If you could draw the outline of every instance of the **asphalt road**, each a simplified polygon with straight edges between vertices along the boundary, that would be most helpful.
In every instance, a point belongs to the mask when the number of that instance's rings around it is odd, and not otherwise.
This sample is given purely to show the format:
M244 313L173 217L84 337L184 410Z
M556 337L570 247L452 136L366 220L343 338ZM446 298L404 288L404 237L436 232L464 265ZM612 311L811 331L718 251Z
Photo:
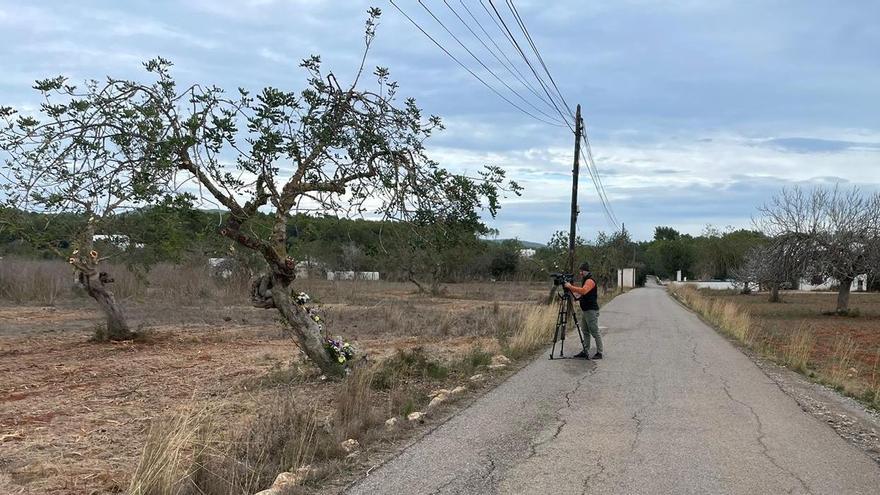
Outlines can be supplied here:
M613 300L601 312L606 358L600 361L548 360L545 354L393 460L379 468L349 490L350 494L489 494L493 493L540 494L752 494L767 493L880 494L880 467L816 418L806 413L740 351L675 302L660 287L637 289ZM568 355L578 351L569 339Z

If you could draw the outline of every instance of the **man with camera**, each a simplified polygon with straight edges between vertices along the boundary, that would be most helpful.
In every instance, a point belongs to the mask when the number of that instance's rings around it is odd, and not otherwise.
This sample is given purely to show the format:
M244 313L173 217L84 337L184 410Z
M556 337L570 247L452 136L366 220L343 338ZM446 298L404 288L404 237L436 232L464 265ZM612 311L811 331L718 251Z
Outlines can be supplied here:
M590 339L590 335L596 340L596 352L592 359L602 359L603 343L599 332L598 323L599 310L597 285L590 272L588 263L584 262L580 267L580 274L583 279L582 287L578 287L569 283L565 283L564 288L573 293L576 299L578 299L583 314L584 342L584 349L574 357L589 359Z

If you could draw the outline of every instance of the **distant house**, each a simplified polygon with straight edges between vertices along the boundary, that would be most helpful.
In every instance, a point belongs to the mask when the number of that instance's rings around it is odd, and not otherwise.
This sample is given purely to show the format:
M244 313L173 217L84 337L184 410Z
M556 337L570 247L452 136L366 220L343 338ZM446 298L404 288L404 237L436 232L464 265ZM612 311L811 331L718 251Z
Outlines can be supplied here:
M367 272L345 271L327 271L327 280L336 281L367 280L365 281L379 281L380 279L379 272Z
M93 235L93 242L105 242L111 244L120 249L125 250L129 248L132 244L129 236L117 234L97 234ZM142 243L134 243L134 248L141 249L146 246Z
M812 283L818 281L804 279L800 280L798 286L798 290L809 291L825 291L832 290L833 287L839 286L839 282L833 278L829 278L818 283ZM851 292L862 292L867 291L868 282L868 278L867 274L863 274L856 277L853 281L850 288Z
M531 258L536 254L536 250L531 248L525 248L519 250L519 256L523 258Z

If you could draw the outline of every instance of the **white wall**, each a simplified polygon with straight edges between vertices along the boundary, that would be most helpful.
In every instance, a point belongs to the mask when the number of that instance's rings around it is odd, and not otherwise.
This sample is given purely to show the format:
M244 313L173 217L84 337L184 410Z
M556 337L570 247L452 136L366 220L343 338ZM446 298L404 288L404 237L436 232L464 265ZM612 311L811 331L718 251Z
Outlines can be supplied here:
M617 283L618 287L627 288L634 288L636 285L636 270L633 268L626 268L622 269L618 269L617 279Z

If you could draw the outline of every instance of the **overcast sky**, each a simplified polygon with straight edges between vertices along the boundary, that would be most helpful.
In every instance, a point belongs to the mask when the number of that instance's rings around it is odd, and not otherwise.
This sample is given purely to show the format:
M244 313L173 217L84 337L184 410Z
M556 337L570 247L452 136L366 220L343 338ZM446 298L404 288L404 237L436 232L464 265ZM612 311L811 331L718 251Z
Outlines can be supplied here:
M650 239L655 225L668 225L697 235L708 223L719 228L748 226L756 207L784 185L842 182L876 190L880 182L880 2L869 0L830 2L826 0L641 0L544 2L514 1L567 102L581 103L596 161L615 215L637 239ZM346 81L354 73L361 53L363 20L370 4L383 8L383 16L369 64L389 67L401 86L400 94L415 97L426 112L442 116L448 128L429 143L430 154L450 169L472 171L487 163L503 167L526 188L521 198L507 199L498 218L490 222L504 236L545 243L553 231L567 229L573 140L570 130L538 123L495 95L437 48L385 0L364 1L296 0L83 1L0 1L0 104L33 109L38 101L30 87L35 79L64 73L75 81L107 76L142 78L141 62L157 55L173 60L179 80L256 89L268 85L297 90L305 80L297 62L313 53L321 54L325 67ZM400 0L399 5L484 79L501 90L506 89L464 52L416 1ZM432 11L506 82L528 96L467 31L441 0L428 0ZM615 229L601 213L592 184L585 176L580 184L581 216L578 227L586 238ZM513 61L515 53L475 0L464 0ZM459 0L448 1L464 16ZM504 12L504 1L493 2Z

